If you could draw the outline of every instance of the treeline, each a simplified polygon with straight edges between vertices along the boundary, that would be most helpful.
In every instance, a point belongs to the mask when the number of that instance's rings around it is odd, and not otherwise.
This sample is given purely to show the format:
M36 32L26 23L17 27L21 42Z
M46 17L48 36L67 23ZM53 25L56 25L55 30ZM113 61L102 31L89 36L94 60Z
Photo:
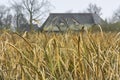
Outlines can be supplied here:
M115 22L117 23L108 23L100 25L94 25L90 28L87 30L92 32L96 32L100 31L101 28L103 30L101 31L108 32L120 32L120 22Z
M10 2L9 7L7 7L4 5L0 5L0 29L13 29L18 30L21 26L21 25L25 24L29 24L31 30L32 28L34 23L35 23L39 24L40 22L46 15L50 10L51 6L52 6L48 0L20 0L18 1L12 0L12 2Z
M115 22L117 23L110 23L106 25L105 24L102 28L103 30L108 32L109 31L119 32L120 30L120 22Z

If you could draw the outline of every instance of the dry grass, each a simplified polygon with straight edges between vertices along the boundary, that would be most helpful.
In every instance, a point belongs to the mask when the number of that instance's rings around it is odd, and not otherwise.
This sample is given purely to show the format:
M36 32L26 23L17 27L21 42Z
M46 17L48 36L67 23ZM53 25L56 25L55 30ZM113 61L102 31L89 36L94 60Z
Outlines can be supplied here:
M50 33L52 34L42 33L38 34L36 33L32 34L30 33L26 36L23 37L15 33L10 33L6 31L3 31L0 35L0 80L120 80L120 33L106 33L100 32L102 33L96 32L98 33L72 34L73 33L58 34Z

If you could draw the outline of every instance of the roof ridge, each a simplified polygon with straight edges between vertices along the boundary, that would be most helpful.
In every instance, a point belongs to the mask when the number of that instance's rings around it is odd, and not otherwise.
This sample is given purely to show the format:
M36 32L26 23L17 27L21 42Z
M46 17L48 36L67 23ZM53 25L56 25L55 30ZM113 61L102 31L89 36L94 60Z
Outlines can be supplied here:
M55 15L53 14L60 15L72 14L70 15L75 14L82 14L80 15L85 14L90 14L91 15L96 13L50 13L50 15Z

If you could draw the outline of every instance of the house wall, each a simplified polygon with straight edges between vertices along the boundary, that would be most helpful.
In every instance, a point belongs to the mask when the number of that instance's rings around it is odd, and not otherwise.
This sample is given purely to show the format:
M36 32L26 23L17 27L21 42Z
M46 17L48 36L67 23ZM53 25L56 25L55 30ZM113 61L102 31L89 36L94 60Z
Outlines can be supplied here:
M84 26L84 28L86 30L93 26L89 24L84 24L84 25L70 25L68 28L65 26L64 25L61 26L61 25L60 26L49 25L49 26L46 26L43 28L43 31L67 31L67 30L74 30L75 32L76 30L78 31L82 29L82 27ZM60 27L58 28L58 27ZM60 28L60 29L59 29Z

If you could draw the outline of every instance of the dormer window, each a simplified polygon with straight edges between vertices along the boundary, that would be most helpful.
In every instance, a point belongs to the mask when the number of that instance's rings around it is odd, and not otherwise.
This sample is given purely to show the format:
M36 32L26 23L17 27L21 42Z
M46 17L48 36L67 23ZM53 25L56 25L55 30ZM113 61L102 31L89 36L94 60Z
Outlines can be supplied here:
M80 23L74 22L74 23L77 27L79 24Z
M62 22L61 21L60 26L64 26L64 23Z
M78 26L80 24L74 19L73 18L74 25Z

